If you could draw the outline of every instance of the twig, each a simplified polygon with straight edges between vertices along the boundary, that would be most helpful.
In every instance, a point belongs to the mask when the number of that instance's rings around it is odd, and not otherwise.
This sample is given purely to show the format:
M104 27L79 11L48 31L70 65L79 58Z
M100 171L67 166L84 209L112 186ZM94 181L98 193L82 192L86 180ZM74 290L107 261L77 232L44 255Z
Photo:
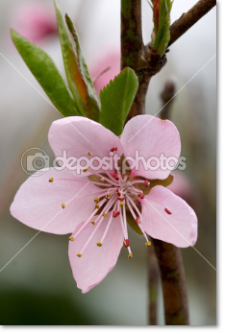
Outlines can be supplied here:
M163 291L164 305L165 319L166 325L188 325L189 323L188 305L184 271L182 260L181 253L179 249L173 245L156 239L152 239L154 246L155 252L158 259L158 263L159 265Z
M197 22L213 8L216 4L216 0L200 0L187 12L184 14L170 26L170 41L168 45L169 46L171 45L179 38Z
M174 80L170 79L168 79L165 84L165 85L161 94L162 104L162 110L161 108L160 118L165 120L166 119L170 119L170 116L171 106L174 101L173 96L174 98L175 90L175 85L176 87Z
M159 275L159 270L156 256L155 254L153 244L149 249L149 324L152 325L157 325L157 305L158 295Z

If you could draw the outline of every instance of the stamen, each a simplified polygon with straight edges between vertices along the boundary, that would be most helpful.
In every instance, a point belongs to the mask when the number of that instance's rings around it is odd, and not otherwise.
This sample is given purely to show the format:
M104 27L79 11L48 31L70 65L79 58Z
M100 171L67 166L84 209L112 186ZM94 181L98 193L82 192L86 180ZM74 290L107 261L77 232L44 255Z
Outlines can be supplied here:
M105 218L108 216L106 215L108 214L104 213L101 215Z
M104 177L103 179L102 177L100 180L101 183L104 183L105 181Z
M100 208L99 204L96 204L95 208L97 209L101 209Z
M145 198L143 197L145 197L143 193L139 193L138 196L138 198L143 199Z
M99 199L100 198L96 197L94 198L94 202L99 203Z
M83 170L83 172L87 172L88 170L88 168L87 168Z
M101 242L97 242L97 246L100 247L102 247L102 243Z
M124 246L127 248L130 246L130 243L128 239L127 239L123 241Z
M148 187L150 184L151 183L147 180L144 181L145 187Z
M74 241L75 240L73 236L70 236L69 239L70 241Z
M121 200L120 205L121 208L124 204Z
M117 151L117 147L112 147L110 151L113 152Z
M66 207L65 203L61 203L63 204L61 205L63 209Z
M130 259L134 256L132 255L134 254L130 253L129 252L128 259Z
M92 156L92 153L88 152L87 153L88 156Z
M115 218L119 216L120 215L120 211L115 210L114 212L113 210L113 218Z
M82 254L80 253L75 254L80 258L82 257Z
M94 225L96 225L95 221L90 222Z
M150 247L151 246L151 242L149 241L148 240L145 244L146 247Z
M173 213L167 209L168 208L165 208L165 212L170 215Z
M141 217L138 216L135 220L135 221L138 226L141 222Z
M55 180L54 179L52 176L49 180L50 184L51 183Z

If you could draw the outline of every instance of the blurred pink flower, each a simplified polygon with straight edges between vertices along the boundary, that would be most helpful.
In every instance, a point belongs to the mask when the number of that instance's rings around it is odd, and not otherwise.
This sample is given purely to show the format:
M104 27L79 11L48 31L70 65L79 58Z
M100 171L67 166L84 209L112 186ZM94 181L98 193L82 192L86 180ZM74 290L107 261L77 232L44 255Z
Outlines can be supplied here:
M72 233L69 244L69 258L74 277L79 288L85 293L101 282L104 278L115 266L123 244L128 250L128 258L132 257L130 242L128 238L127 213L131 215L140 228L146 241L145 246L151 246L147 234L153 237L181 247L193 246L197 238L197 217L188 204L168 189L160 185L156 185L149 191L150 179L165 179L170 175L170 170L160 169L155 170L145 169L141 162L138 170L132 170L128 175L122 175L116 166L111 166L110 170L101 169L97 172L89 168L83 170L81 175L76 172L65 169L58 171L52 168L39 177L30 177L19 189L11 206L11 214L16 218L31 227L43 231L58 234ZM68 117L53 122L49 132L49 142L56 157L62 157L65 150L70 157L84 157L89 160L95 158L104 159L116 154L118 158L122 156L134 157L137 150L146 161L150 156L159 157L163 151L166 155L179 158L181 147L179 132L171 121L164 121L149 115L141 115L133 118L127 123L121 136L117 136L100 124L83 117ZM132 140L138 129L142 131ZM142 185L146 192L136 186Z
M109 67L111 68L105 72L98 77L94 84L97 94L99 94L101 89L109 83L114 77L120 73L120 52L116 48L111 50L107 50L100 59L98 59L96 63L92 68L90 72L93 79L97 77L98 75Z
M54 10L54 6L50 7L46 4L42 2L38 1L29 1L23 2L16 6L12 15L12 27L22 35L22 36L35 43L37 43L49 35L57 32L57 24Z

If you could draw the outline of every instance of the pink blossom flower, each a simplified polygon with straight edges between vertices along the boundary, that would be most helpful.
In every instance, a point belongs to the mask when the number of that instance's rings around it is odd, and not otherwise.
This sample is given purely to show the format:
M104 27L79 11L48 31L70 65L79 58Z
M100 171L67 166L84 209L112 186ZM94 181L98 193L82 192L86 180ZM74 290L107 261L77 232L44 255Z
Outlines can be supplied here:
M120 251L123 246L128 249L128 258L132 258L131 243L128 236L127 215L131 215L142 232L145 239L145 245L150 246L148 236L168 242L180 247L193 246L197 238L197 218L194 212L186 202L161 185L157 185L151 188L151 182L155 179L166 179L171 171L162 169L154 170L145 170L144 165L140 164L140 169L130 171L125 175L120 173L118 166L109 170L101 170L97 172L90 169L83 170L80 176L76 171L50 169L38 177L30 177L19 189L11 206L11 215L30 227L43 231L58 234L73 233L69 238L69 258L74 277L78 286L84 294L101 282L116 264ZM159 157L163 152L168 156L179 157L181 148L180 137L177 128L169 121L163 121L149 115L141 115L132 119L127 123L121 136L118 137L100 124L83 117L70 117L54 121L49 132L49 142L56 156L62 156L63 150L67 150L68 156L104 159L113 155L134 157L137 149L141 156L147 159L151 156Z
M23 36L29 40L35 43L40 41L47 36L53 33L57 33L57 24L53 7L51 11L49 6L39 1L34 2L25 2L15 7L12 20L13 24L13 27Z

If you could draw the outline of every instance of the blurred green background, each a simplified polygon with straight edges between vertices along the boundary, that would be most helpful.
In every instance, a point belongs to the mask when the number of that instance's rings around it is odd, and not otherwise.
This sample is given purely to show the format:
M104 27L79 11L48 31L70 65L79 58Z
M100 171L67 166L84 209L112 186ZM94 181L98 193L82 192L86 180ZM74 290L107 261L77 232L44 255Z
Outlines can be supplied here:
M32 147L38 147L45 150L50 156L50 161L54 158L47 141L47 135L51 122L60 116L35 89L43 93L16 51L10 39L9 27L31 33L31 38L51 55L64 76L59 40L55 28L53 0L38 1L47 14L49 25L39 34L43 25L44 15L40 14L43 20L34 24L37 14L23 13L32 4L38 2L31 0L1 0L0 5L0 116L0 240L0 324L11 325L148 325L148 283L147 252L142 238L131 231L132 250L134 255L133 261L128 261L126 251L122 250L117 266L102 282L87 294L83 295L77 288L72 276L67 254L68 237L40 233L33 241L29 242L37 232L16 221L9 213L9 207L18 188L27 177L20 165L20 159L24 151ZM167 65L163 69L151 82L147 100L146 112L155 116L161 106L160 94L167 79L175 80L178 94L172 106L172 120L181 132L182 148L182 155L186 157L187 167L182 173L181 180L174 184L174 190L182 195L196 211L199 219L199 237L195 246L197 250L191 248L182 250L187 280L191 325L216 325L216 272L207 261L216 267L216 141L217 137L216 88L216 50L216 10L214 9L169 49ZM120 0L58 0L61 9L72 17L81 39L82 44L91 72L96 74L103 63L118 71L120 39ZM152 29L152 14L147 1L143 1L143 30L145 43L149 42ZM175 0L172 15L172 22L193 5L196 1ZM164 325L162 295L160 290L158 303L159 323ZM31 23L25 21L35 15ZM29 243L19 254L15 256L27 243ZM33 86L28 83L22 76L26 78ZM207 260L200 256L199 251Z

